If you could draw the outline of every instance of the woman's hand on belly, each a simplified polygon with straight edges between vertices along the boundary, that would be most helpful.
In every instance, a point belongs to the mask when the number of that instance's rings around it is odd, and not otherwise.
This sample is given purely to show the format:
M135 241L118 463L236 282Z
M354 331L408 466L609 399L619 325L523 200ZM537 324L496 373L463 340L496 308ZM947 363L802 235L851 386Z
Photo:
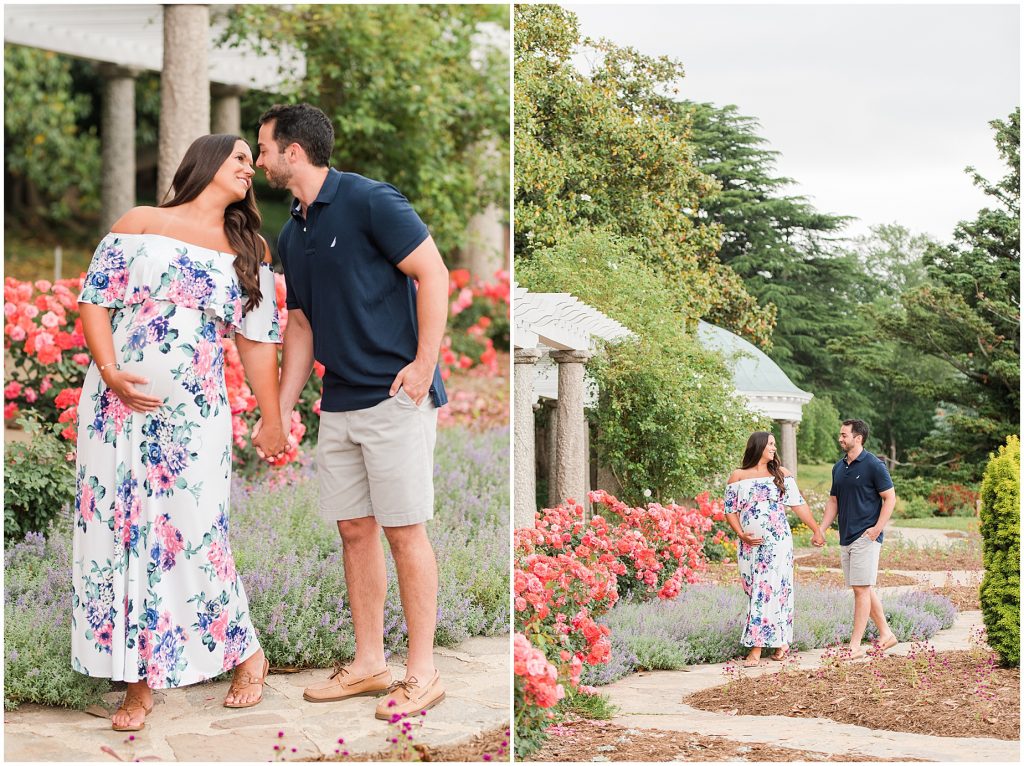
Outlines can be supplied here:
M138 390L135 385L149 385L149 380L143 376L124 370L109 369L104 371L103 378L106 384L128 408L136 412L151 412L157 410L164 402L159 398Z

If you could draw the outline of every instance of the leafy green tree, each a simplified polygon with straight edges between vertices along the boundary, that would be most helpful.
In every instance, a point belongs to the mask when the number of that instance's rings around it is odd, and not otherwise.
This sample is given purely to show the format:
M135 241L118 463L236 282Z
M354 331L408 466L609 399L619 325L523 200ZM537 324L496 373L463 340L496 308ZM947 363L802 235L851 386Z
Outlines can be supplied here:
M238 5L232 10L228 41L247 39L276 49L290 45L306 57L306 76L292 85L286 101L315 103L331 117L337 133L333 161L338 167L392 183L408 197L429 225L442 253L465 244L467 221L490 203L508 209L509 96L509 63L506 45L488 43L488 30L508 29L507 7L479 5ZM268 106L275 97L257 95L262 101L256 112Z
M691 327L702 316L768 345L773 321L772 311L760 308L737 275L718 260L716 253L721 235L719 228L709 224L701 211L704 199L716 188L713 180L694 166L689 146L677 135L668 119L669 102L662 92L683 74L681 65L671 59L646 57L629 48L581 39L575 15L559 6L518 4L515 9L515 249L518 260L530 260L537 251L554 246L580 229L599 228L632 242L633 252L653 267L659 281L675 287L674 301ZM587 76L578 71L570 58L582 50L599 59Z
M870 235L857 239L851 252L856 258L855 267L869 277L870 292L862 296L854 307L858 320L848 325L844 333L827 341L827 352L838 359L847 385L866 400L861 410L845 410L844 417L860 417L870 422L872 433L868 449L886 455L894 466L909 459L909 451L918 447L935 428L939 402L937 390L920 387L921 380L936 385L950 376L947 366L917 349L909 348L877 329L885 316L898 309L905 295L930 283L923 259L932 241L897 224L874 226Z
M38 228L54 224L69 225L74 215L97 213L99 202L100 164L99 140L93 118L93 103L89 94L75 89L74 70L77 62L52 52L5 43L4 83L5 169L11 181L7 209L17 209L19 221L27 228Z

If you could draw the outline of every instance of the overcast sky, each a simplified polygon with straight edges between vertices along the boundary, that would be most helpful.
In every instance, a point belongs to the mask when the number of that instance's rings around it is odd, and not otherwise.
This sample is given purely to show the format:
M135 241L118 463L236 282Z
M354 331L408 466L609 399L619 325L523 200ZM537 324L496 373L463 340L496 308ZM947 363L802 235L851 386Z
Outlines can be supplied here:
M687 75L680 84L680 98L739 106L740 113L758 118L771 148L779 151L778 172L799 182L790 192L807 195L819 210L859 217L847 231L856 236L873 224L896 222L946 241L959 220L971 218L986 200L962 170L972 164L991 180L1004 176L988 121L1006 117L1019 102L1019 7L1014 5L650 5L643 6L567 5L579 18L583 35L608 39L652 55L668 55L682 61Z

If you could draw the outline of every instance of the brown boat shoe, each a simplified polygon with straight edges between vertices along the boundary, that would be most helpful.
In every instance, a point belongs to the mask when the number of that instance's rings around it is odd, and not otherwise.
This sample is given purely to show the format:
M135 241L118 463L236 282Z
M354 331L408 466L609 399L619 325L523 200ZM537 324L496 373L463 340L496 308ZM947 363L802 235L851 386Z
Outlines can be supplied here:
M388 691L388 695L378 703L375 714L376 719L391 721L394 716L406 716L415 715L432 707L443 700L445 696L445 690L440 681L439 673L436 669L428 683L422 685L414 676L392 684Z
M353 697L370 696L378 696L390 688L392 682L391 669L387 668L374 674L357 678L353 677L346 666L337 665L328 680L313 684L305 689L303 695L304 699L310 702L324 702L337 701Z

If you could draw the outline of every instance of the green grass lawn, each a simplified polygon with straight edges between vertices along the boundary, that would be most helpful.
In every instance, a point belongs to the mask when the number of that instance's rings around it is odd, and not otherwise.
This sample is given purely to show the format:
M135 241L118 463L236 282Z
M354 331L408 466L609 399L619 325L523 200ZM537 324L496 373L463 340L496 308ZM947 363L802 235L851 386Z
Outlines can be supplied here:
M803 490L810 490L820 494L827 495L831 487L831 464L824 463L820 464L799 464L797 471L798 486Z
M918 528L949 530L969 531L978 529L979 521L976 517L961 517L957 516L947 517L936 517L909 519L893 519L892 523L895 527Z

